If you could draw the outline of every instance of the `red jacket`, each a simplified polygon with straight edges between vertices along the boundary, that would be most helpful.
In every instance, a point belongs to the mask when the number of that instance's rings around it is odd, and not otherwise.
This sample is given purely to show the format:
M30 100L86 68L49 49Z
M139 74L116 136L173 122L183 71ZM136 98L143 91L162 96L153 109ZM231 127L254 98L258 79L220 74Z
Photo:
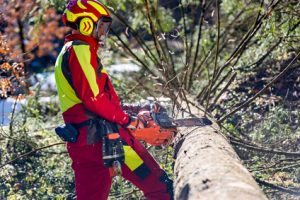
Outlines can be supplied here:
M60 101L60 105L63 113L63 117L66 123L79 123L88 119L87 110L103 118L120 125L124 125L128 123L129 117L122 109L120 105L119 99L115 91L107 73L103 68L99 58L97 56L98 43L94 38L78 34L73 34L66 37L66 42L57 59L55 66L55 78Z

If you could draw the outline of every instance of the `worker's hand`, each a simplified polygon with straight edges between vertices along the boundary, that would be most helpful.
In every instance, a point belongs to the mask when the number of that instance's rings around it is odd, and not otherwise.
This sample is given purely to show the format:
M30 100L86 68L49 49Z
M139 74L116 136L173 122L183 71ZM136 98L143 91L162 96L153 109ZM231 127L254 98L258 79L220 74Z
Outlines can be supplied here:
M135 131L136 130L145 128L146 124L146 122L140 118L139 117L135 117L131 116L130 119L130 121L126 127L128 129L131 131Z
M142 105L139 110L139 112L144 111L148 111L157 112L155 113L160 112L166 112L166 110L162 105L155 101L148 101Z
M137 114L138 118L147 123L150 121L153 121L153 119L151 115L150 111L146 110L142 111L141 111Z
M157 113L160 112L166 112L166 109L157 102L155 101L151 103L150 106L150 111Z

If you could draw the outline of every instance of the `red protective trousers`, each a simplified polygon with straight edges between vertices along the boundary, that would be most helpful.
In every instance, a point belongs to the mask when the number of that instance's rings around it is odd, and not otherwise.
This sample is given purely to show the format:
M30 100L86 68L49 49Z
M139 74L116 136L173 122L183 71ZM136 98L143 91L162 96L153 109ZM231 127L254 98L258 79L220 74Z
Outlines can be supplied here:
M109 173L109 169L103 165L102 156L102 142L91 145L80 146L70 143L67 144L67 148L72 161L72 165L75 175L76 196L78 200L106 200L108 197L112 181ZM143 191L146 198L150 200L165 200L172 199L172 181L170 181L164 172L144 147L124 129L120 128L120 134L124 142L130 146L137 153L144 163L147 168L143 169L149 174L143 175L143 171L141 171L142 177L130 170L130 169L125 162L122 166L122 176L138 187L139 189ZM80 138L84 139L86 132L86 128L82 128L80 135ZM125 160L127 159L125 153Z

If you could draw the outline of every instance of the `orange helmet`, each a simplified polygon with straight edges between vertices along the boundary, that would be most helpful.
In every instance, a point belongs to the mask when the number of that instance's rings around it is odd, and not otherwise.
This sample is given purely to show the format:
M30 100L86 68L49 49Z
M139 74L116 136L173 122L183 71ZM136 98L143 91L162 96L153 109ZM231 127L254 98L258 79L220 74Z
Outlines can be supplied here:
M98 25L99 21L112 23L111 22L112 20L108 11L108 10L103 4L96 0L70 0L65 11L64 12L62 18L63 23L66 25L71 27L75 29L79 29L80 32L85 35L89 35L93 32L94 27Z

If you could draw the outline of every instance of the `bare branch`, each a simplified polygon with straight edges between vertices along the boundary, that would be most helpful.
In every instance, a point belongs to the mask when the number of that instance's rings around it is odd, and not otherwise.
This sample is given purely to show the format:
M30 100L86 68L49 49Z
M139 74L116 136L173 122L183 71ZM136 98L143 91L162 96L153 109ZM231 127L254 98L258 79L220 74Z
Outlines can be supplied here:
M210 81L209 80L208 88L208 92L207 92L205 112L205 114L209 105L209 99L214 82L217 71L218 59L219 55L220 31L220 15L219 6L219 2L220 1L216 0L217 19L217 44L215 58L214 66L213 75Z
M56 143L49 145L39 148L35 149L31 151L21 155L16 158L4 163L0 165L0 169L9 164L11 164L22 158L27 157L34 153L35 153L44 149L50 148L51 147L61 145L66 143L62 142L58 142L60 143Z
M213 101L213 102L208 109L209 112L212 112L214 107L219 99L233 82L235 80L237 73L235 72L231 77L227 84L226 85L219 93Z
M188 56L189 56L188 54L189 50L188 50L189 48L187 36L188 35L187 30L186 20L185 13L183 9L184 9L183 7L182 0L179 1L180 7L180 9L183 20L183 25L185 38L184 39L186 56L184 70L187 66L188 68Z
M284 155L288 157L300 157L300 152L288 152L275 150L257 146L252 144L249 144L241 141L235 140L237 139L230 138L230 143L234 144L232 145L237 145L244 148L255 151L263 153L272 154L280 155Z
M146 45L144 41L135 30L131 27L129 23L127 23L125 19L117 13L110 9L110 11L113 15L117 17L119 21L123 23L128 29L131 33L132 31L133 36L136 40L142 49L146 56L148 56L152 61L154 63L158 65L159 63L159 61L149 48L148 45Z
M224 116L219 120L218 119L218 123L221 123L230 116L238 111L243 108L247 106L263 93L272 85L281 78L282 78L282 76L286 74L291 67L292 69L293 64L298 58L300 54L300 52L298 52L298 53L295 57L288 65L283 71L274 78L273 78L271 82L269 83L254 96L245 102L229 113Z
M193 75L195 71L196 67L196 64L199 52L200 47L200 43L202 36L202 28L204 19L204 15L206 10L205 5L206 7L206 0L200 0L201 10L201 14L199 22L197 42L196 47L196 51L194 55L194 58L193 63L191 67L191 70L189 76L189 81L186 87L188 91L191 87L193 82Z
M147 72L154 76L156 76L156 75L147 65L147 64L142 61L129 47L121 38L121 37L112 30L111 31L118 39L122 44L124 48L128 51L130 55L134 57L143 67ZM162 83L164 82L163 80L159 78L158 81Z
M264 181L260 179L256 178L255 180L261 185L263 185L269 187L269 188L277 190L283 192L294 195L300 195L300 188L294 188L292 189L280 186Z
M279 0L274 4L273 5L274 0L270 3L270 5L268 9L265 13L265 14L261 16L260 9L257 15L257 17L252 29L250 29L243 39L236 48L233 52L229 58L221 68L220 66L220 68L217 75L215 76L215 80L216 79L220 76L224 69L228 67L235 58L241 55L245 51L246 47L254 36L255 36L258 31L261 27L263 23L264 19L266 19L271 11L278 5L281 0ZM261 7L262 9L263 2L262 0Z

